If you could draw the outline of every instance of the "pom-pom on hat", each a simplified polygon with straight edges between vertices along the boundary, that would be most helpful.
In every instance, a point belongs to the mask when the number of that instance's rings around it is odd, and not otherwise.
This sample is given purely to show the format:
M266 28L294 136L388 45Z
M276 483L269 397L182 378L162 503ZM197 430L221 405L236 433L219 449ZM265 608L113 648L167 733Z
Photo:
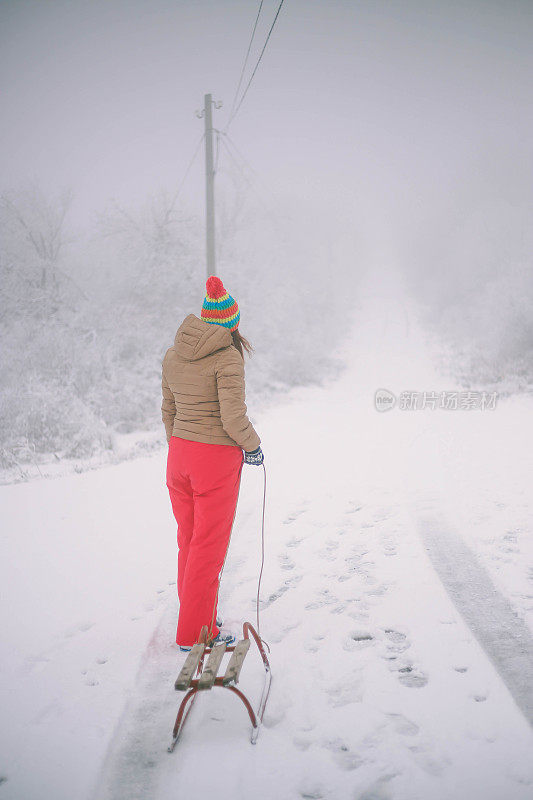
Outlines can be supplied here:
M226 327L231 331L237 329L240 319L240 311L237 303L225 289L221 280L216 276L211 276L207 279L206 286L206 293L201 312L201 318L206 322L212 324L217 324Z

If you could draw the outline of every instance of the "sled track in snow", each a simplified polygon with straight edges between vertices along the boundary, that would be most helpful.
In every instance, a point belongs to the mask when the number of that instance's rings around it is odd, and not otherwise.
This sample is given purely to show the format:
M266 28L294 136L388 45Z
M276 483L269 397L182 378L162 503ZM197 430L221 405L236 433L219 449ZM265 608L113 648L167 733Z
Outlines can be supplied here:
M432 516L426 516L419 519L418 528L433 565L452 601L459 612L500 675L517 705L529 723L533 728L533 637L529 628L513 609L510 603L495 587L488 573L460 536L443 523L442 519Z
M174 606L169 606L154 631L141 662L132 694L116 727L101 774L91 800L143 800L155 796L160 765L162 761L169 758L166 747L170 738L170 731L175 717L176 703L173 683L176 675L177 652L169 646L173 641L175 614Z

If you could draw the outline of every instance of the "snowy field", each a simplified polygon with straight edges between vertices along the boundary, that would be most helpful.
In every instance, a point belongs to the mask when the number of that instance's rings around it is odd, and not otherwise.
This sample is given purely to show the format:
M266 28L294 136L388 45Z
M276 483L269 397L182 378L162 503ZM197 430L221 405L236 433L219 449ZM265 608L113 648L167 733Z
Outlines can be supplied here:
M358 299L354 323L338 350L347 365L342 377L323 386L294 390L269 410L250 414L262 440L267 470L266 565L261 592L261 633L271 647L272 691L257 745L249 745L249 721L242 705L228 692L216 691L200 696L174 754L166 752L180 698L172 686L184 658L174 643L177 603L175 595L176 533L165 484L166 448L142 458L88 472L0 487L2 536L2 615L0 800L160 800L185 796L229 798L343 800L530 800L533 796L533 545L530 486L533 464L531 397L500 399L493 410L374 410L375 390L437 392L459 389L434 370L436 345L419 326L415 307L397 287L388 292L369 282ZM231 546L221 588L221 609L227 625L237 632L244 619L254 621L259 561L263 470L245 466ZM244 664L241 687L257 698L262 678L261 662L253 649Z

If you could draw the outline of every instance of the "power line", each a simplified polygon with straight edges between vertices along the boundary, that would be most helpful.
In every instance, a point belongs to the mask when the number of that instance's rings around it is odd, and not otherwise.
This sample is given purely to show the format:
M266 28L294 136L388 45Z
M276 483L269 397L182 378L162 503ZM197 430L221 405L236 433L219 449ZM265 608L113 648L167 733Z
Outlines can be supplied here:
M181 191L190 171L197 156L203 141L205 137L205 131L201 137L197 145L193 155L186 169L182 179L177 189L171 204L172 209Z
M269 198L275 205L277 202L276 198L259 173L251 165L239 149L232 138L227 133L223 134L221 133L226 144L232 146L234 153L234 159L240 159L243 165L248 171L251 177L251 185L258 187L261 191L262 196L267 194ZM239 165L239 166L244 175L243 168Z
M235 92L231 109L230 114L230 119L233 112L241 86L248 60L255 34L258 22L261 12L263 4L263 0L261 0L255 22L253 28L252 33L242 68L237 88Z
M231 162L241 176L248 188L253 190L257 198L261 203L266 212L275 218L278 224L285 225L285 219L279 216L277 209L277 200L269 188L263 181L257 172L242 155L229 135L222 132L217 131L220 135L220 140L224 147ZM273 205L267 204L267 196L270 201ZM230 149L230 142L235 152ZM246 174L245 167L249 174Z
M250 187L252 186L252 179L245 172L242 167L239 163L230 149L226 138L221 136L221 140L231 162L242 177L246 184Z
M264 194L264 187L259 184L257 180L257 175L251 177L247 175L243 168L239 163L229 147L227 136L221 136L221 140L231 163L240 175L246 186L247 190L254 192L257 199L259 201L267 215L274 215L277 219L277 213L267 204ZM250 170L252 169L247 165Z
M216 133L216 151L214 167L214 174L216 175L218 171L219 156L220 146L220 132L216 129L214 129Z
M247 160L242 154L231 137L226 133L222 133L228 143L232 146L234 151L237 156L241 160L243 164L249 171L254 178L258 178L258 173L250 164Z
M249 81L245 89L237 106L231 115L226 126L225 131L229 128L229 126L238 112L246 95L255 75L264 53L282 7L284 0L280 1L274 20L269 31L264 45L255 66Z

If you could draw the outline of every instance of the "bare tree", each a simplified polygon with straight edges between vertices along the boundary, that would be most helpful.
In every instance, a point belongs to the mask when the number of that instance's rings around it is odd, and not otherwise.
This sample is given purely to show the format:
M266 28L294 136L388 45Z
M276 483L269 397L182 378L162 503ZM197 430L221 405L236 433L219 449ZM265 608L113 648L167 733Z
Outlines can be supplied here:
M52 313L61 301L68 302L68 291L62 291L66 283L76 287L76 293L84 294L80 287L62 267L63 250L67 241L65 233L65 220L72 201L72 190L63 190L57 198L47 197L39 187L33 186L24 190L3 193L0 197L0 222L2 230L2 242L0 252L0 271L8 308L25 312L37 310L41 313Z

